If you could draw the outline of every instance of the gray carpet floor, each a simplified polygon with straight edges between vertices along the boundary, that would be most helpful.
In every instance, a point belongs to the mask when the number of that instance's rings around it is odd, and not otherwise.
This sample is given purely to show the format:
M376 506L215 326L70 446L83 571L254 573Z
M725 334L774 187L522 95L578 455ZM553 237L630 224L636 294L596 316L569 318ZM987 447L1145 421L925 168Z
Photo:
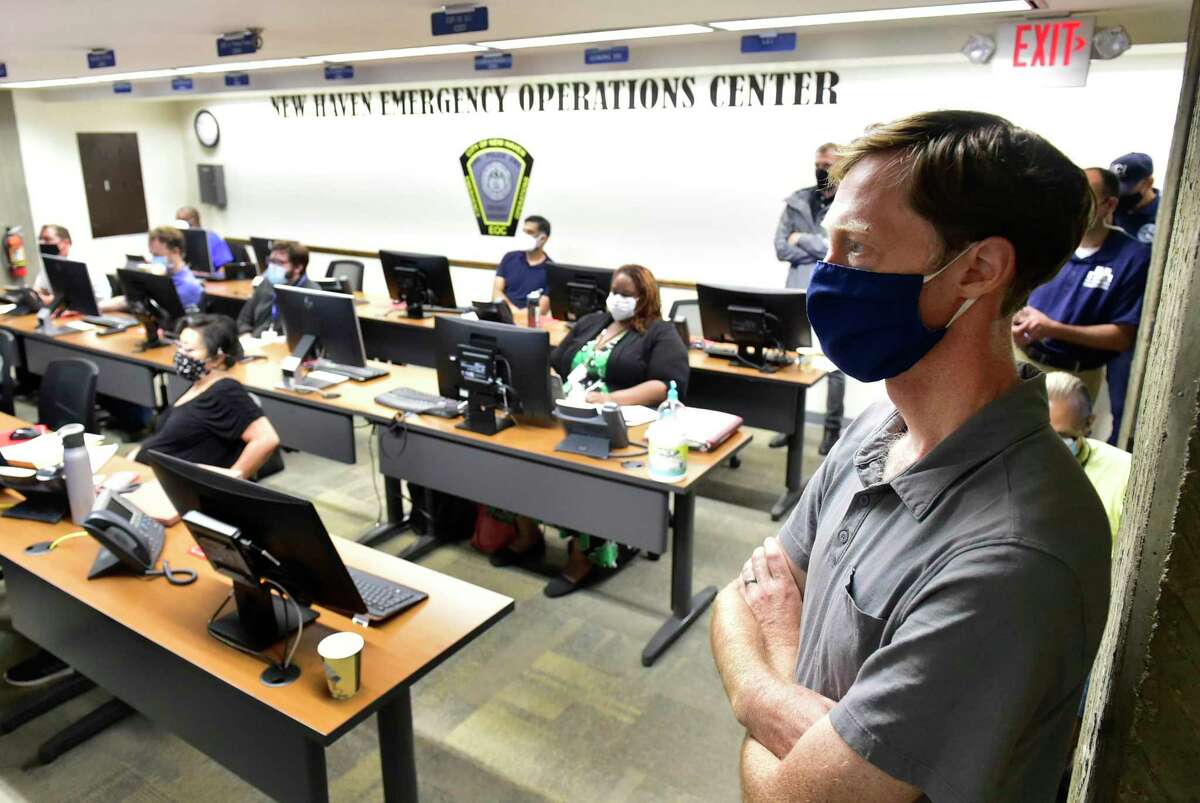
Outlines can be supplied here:
M737 758L741 731L729 712L708 648L708 613L649 670L640 666L640 651L667 614L670 561L640 559L602 585L555 601L541 595L546 578L526 571L494 569L465 543L441 548L422 560L424 565L516 598L515 612L414 686L413 705L420 792L422 801L726 801L738 799ZM107 698L95 690L0 739L0 801L130 801L260 800L264 796L197 750L140 716L131 717L44 768L31 765L39 743ZM739 469L718 468L701 488L697 505L694 586L721 585L734 576L753 547L779 529L765 512L781 489L785 452L766 448L772 433L757 431ZM287 470L265 483L313 499L331 533L352 537L376 521L378 505L365 428L359 431L359 463L349 466L302 454L287 454ZM335 802L382 799L374 720L360 726L326 751L331 797ZM0 583L0 669L24 657L32 647L11 632ZM816 469L820 428L808 427L804 476ZM0 711L21 696L18 690L0 687ZM549 562L566 558L561 543L552 536ZM382 548L395 553L408 542L403 536Z

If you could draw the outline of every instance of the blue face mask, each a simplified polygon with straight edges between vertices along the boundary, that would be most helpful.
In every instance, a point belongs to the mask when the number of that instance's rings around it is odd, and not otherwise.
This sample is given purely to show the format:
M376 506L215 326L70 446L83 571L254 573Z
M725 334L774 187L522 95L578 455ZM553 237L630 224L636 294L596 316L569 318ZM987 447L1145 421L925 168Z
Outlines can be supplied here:
M283 266L276 263L270 263L265 270L263 275L268 282L273 285L285 284L287 279L287 274L286 270Z
M1080 449L1079 441L1077 438L1070 436L1060 436L1066 445L1070 450L1073 456L1078 457Z
M165 268L168 266L168 261L166 255L161 255L157 256L153 256L153 263L161 266Z
M815 264L807 293L808 317L825 355L844 373L862 382L872 382L895 377L915 365L942 339L950 325L969 309L976 299L966 299L945 327L930 331L922 322L919 311L919 300L922 287L945 271L968 251L969 247L930 275L881 273L820 261Z

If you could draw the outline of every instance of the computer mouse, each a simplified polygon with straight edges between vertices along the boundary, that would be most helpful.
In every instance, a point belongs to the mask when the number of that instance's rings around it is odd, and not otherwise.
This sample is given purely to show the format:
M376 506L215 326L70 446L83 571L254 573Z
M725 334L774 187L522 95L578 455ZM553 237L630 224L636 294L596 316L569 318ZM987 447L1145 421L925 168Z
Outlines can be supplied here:
M29 440L38 437L41 433L38 429L30 427L22 427L12 431L10 435L10 440L18 441Z
M341 394L337 392L327 392L321 394L323 399L327 399L328 400L340 398Z

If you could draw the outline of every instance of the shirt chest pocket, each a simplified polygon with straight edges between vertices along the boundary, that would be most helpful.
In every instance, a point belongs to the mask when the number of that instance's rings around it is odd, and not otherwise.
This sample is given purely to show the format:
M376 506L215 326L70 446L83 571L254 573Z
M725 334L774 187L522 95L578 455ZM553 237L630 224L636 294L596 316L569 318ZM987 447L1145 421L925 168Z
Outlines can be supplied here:
M863 610L856 598L855 581L856 570L852 568L845 582L837 593L837 601L831 606L830 619L826 624L824 636L829 646L826 669L836 691L835 699L840 699L852 685L865 661L880 647L886 621Z

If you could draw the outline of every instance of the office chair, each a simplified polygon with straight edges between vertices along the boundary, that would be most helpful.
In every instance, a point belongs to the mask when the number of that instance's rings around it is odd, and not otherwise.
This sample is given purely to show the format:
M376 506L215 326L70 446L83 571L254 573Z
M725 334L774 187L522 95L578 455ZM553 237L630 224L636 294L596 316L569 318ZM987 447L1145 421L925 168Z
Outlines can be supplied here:
M240 263L248 263L252 262L247 249L245 245L228 241L227 242L233 257L233 262Z
M352 292L361 292L365 267L363 263L356 260L341 259L331 261L327 267L326 278L338 278L350 285Z
M82 423L88 432L99 432L96 416L96 395L99 370L95 363L87 359L74 358L51 361L48 365L42 380L38 397L38 421L53 431L68 423Z
M16 339L12 333L6 330L0 330L0 412L15 416L14 399L17 385L16 370L18 359L18 352Z
M668 317L672 321L682 320L687 323L690 336L694 339L703 337L702 328L698 299L676 300L672 305Z
M112 273L106 273L106 277L110 287L111 295L114 297L120 296L124 294L123 286L118 276Z

